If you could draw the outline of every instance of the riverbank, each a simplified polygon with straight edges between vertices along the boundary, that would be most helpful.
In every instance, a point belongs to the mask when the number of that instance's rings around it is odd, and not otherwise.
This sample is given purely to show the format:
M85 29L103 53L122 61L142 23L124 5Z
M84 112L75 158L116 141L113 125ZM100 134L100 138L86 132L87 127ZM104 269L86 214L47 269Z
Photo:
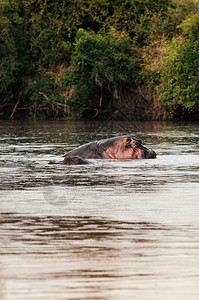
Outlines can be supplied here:
M132 120L197 120L199 110L199 86L198 82L199 56L199 2L194 0L142 1L110 1L92 0L88 2L82 0L78 1L70 1L66 0L59 4L55 1L47 2L33 0L25 1L10 1L4 0L0 8L0 100L0 119L64 119L68 118L105 119L110 118L118 111L118 118L122 119L127 117Z

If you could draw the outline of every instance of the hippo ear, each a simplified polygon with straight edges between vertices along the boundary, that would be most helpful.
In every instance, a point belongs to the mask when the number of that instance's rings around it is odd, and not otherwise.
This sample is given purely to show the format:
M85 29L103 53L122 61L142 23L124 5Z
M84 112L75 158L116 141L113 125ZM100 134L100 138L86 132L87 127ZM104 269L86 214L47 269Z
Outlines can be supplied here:
M142 144L142 140L138 138L136 138L138 142Z
M138 142L142 144L142 140L136 136L132 138L134 139Z

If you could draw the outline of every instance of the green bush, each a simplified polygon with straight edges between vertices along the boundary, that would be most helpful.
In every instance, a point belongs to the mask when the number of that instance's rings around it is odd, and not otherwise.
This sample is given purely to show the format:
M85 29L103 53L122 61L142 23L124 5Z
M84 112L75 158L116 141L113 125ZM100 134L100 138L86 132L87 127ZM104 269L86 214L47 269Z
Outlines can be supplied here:
M73 90L72 96L68 98L69 103L75 108L80 111L87 106L96 105L94 100L98 94L98 108L109 105L114 106L120 99L122 89L128 84L136 84L140 80L139 73L139 60L140 58L137 52L133 49L131 40L127 34L123 32L118 32L113 29L107 32L103 32L96 34L92 31L88 31L80 28L75 39L74 51L71 58L72 67L64 75L62 81L63 89ZM106 99L102 99L104 95L106 95Z
M26 78L31 74L32 70L32 66L30 63L29 43L30 41L28 36L25 32L25 26L26 28L25 20L18 14L17 9L15 12L15 7L9 7L6 2L4 9L4 17L1 18L0 23L0 57L1 61L0 66L0 91L1 97L3 101L8 101L13 98L17 98L21 95L23 90L26 86L27 82Z
M161 96L161 100L165 103L169 105L170 109L174 112L176 108L180 107L189 111L190 112L198 109L199 105L199 39L192 42L189 39L179 38L174 40L168 48L168 52L169 56L167 61L165 70L161 78L164 86L164 90Z
M29 89L27 91L25 95L29 102L30 116L31 119L43 119L60 117L63 118L67 114L64 96L61 93L61 88L59 83L56 79L54 74L52 72L45 74L41 74L34 79L29 85Z
M199 14L195 14L190 17L187 18L177 27L181 29L183 33L190 41L194 41L199 40Z

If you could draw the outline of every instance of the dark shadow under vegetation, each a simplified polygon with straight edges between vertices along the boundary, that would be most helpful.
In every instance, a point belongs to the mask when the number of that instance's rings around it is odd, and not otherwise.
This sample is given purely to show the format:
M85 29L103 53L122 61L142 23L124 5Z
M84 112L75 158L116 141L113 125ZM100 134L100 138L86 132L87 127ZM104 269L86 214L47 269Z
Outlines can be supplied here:
M24 0L2 0L0 8L0 119L62 119L73 118L115 120L164 120L199 121L199 3L195 0L170 0L164 1L142 0L108 1L94 0L89 1L81 0L77 1L67 0L62 1Z

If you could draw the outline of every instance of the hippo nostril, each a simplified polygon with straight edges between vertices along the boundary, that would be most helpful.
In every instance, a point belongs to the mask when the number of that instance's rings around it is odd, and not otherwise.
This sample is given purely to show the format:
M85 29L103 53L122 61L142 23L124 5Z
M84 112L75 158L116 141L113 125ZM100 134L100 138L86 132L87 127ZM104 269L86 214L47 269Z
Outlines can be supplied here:
M155 151L154 151L150 149L148 152L149 156L149 158L156 158L156 154Z
M143 153L143 157L146 158L156 158L156 154L153 150L149 149L149 150L146 151L146 149Z

